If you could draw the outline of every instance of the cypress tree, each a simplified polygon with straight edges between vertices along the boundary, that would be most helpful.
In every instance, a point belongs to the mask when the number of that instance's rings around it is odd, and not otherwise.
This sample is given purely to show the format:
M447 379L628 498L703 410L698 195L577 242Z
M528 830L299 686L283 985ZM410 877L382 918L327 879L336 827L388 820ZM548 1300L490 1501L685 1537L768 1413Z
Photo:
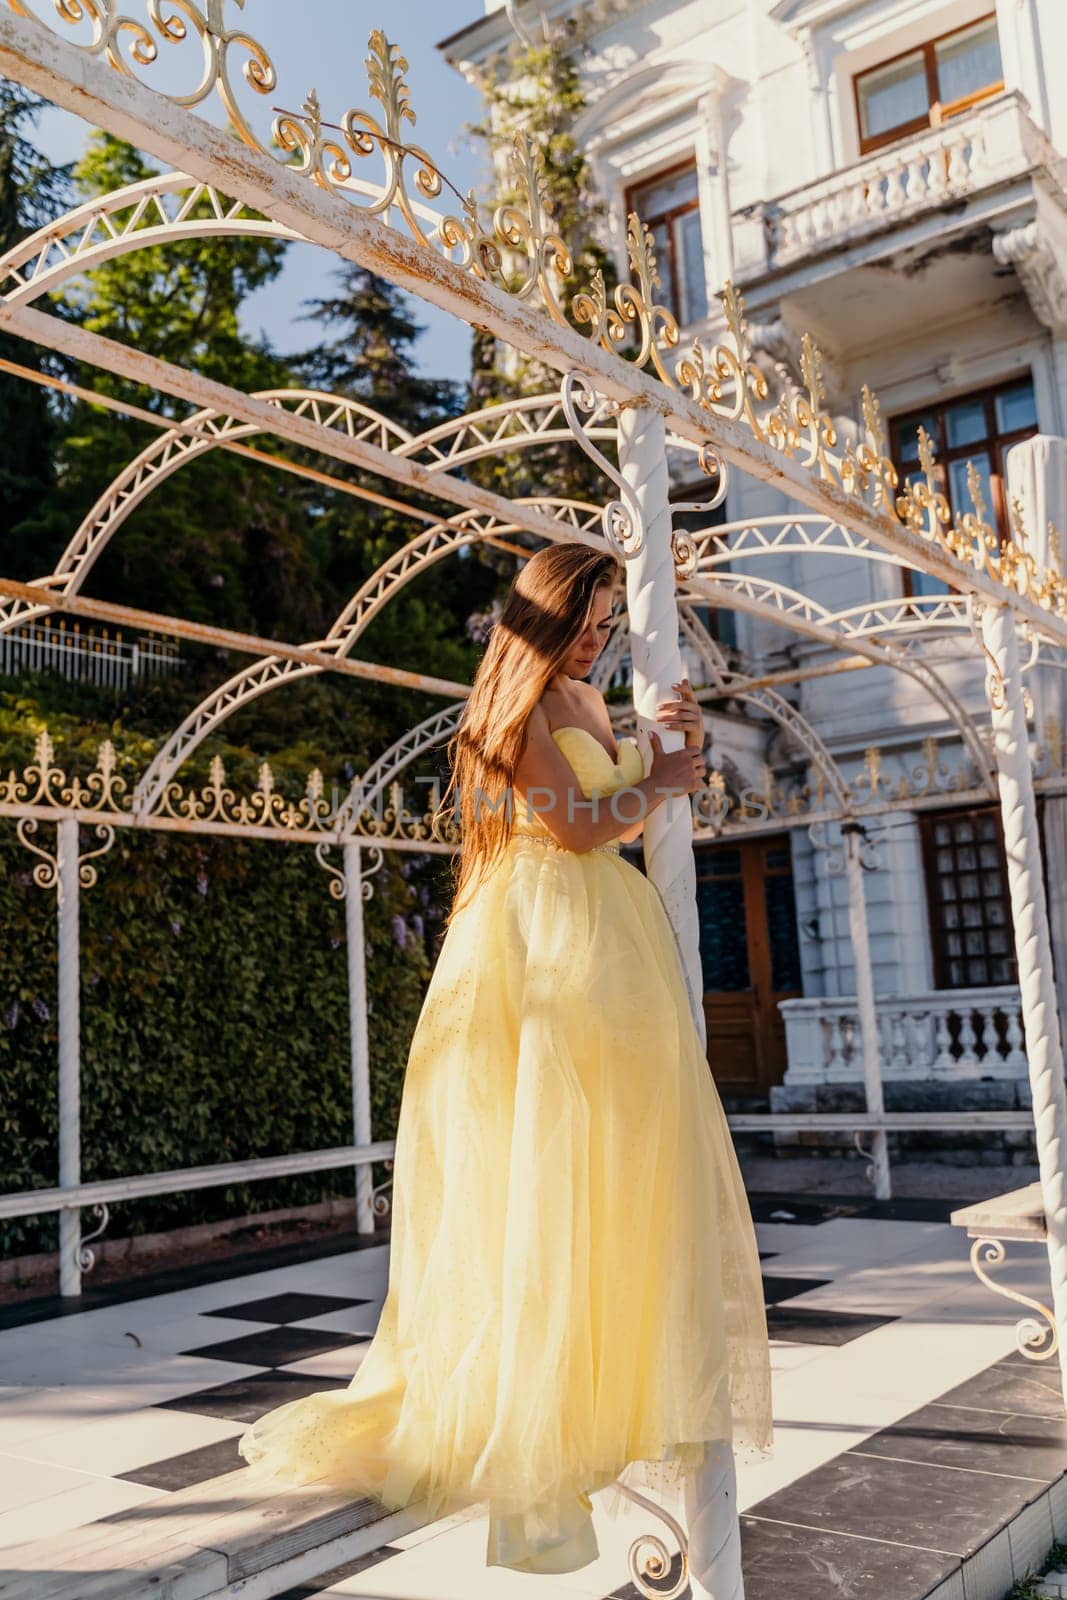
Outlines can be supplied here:
M54 480L53 455L55 432L54 413L46 391L21 378L0 371L0 535L4 539L6 571L13 576L34 577L37 567L31 541L21 524L36 511ZM69 199L69 167L52 165L27 138L46 103L16 83L0 78L0 256L31 232L60 213ZM36 348L8 335L0 335L0 357L40 371L46 358Z

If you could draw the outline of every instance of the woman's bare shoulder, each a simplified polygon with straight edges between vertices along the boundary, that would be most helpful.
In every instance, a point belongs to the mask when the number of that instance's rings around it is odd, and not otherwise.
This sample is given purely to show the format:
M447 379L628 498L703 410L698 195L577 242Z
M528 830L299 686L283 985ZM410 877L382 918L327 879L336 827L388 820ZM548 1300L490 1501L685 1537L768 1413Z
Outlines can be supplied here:
M547 710L543 700L535 704L528 715L525 726L528 732L538 731L547 733L549 729L549 722Z

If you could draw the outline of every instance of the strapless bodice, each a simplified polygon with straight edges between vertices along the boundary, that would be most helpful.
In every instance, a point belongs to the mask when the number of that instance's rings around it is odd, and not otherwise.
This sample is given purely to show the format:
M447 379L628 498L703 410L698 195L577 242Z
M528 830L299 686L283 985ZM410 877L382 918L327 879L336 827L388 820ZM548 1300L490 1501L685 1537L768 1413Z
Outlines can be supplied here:
M620 789L634 784L644 777L644 761L636 738L627 735L618 740L618 759L614 760L597 737L584 728L573 724L552 730L552 736L574 772L583 796L588 799L609 797ZM513 835L555 842L539 814L528 817L525 799L515 796ZM620 845L612 843L595 847L618 853Z

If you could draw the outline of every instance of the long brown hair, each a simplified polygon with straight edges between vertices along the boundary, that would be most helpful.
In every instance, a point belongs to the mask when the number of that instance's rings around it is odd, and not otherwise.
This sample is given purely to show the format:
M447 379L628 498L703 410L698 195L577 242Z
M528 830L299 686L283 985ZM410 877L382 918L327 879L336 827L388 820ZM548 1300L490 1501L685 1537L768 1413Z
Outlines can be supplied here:
M438 813L444 814L450 794L458 790L461 842L458 877L446 927L507 847L512 833L513 803L506 803L527 737L526 722L588 623L596 590L602 586L618 587L622 568L615 555L579 543L553 543L534 554L513 579L498 619L493 625L460 722L447 747L452 773Z

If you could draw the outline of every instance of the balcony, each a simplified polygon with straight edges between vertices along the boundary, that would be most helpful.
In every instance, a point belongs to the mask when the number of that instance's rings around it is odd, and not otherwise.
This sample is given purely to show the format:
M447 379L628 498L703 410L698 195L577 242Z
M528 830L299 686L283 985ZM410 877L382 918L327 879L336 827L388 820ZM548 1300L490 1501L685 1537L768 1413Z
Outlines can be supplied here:
M1011 91L940 127L911 136L825 178L733 215L735 274L752 309L866 266L886 267L910 251L925 261L931 249L980 226L998 231L1026 225L1033 218L1038 200L1034 178L1042 173L1047 189L1062 198L1067 190L1067 165L1030 120L1021 96ZM993 263L986 233L979 248L992 284Z
M1016 1080L1028 1077L1018 990L1014 985L982 988L946 990L880 997L876 1000L882 1081L922 1080L954 1084L983 1079ZM862 1084L863 1076L861 1036L854 997L828 999L806 998L782 1001L779 1008L785 1022L788 1064L784 1085L791 1089L807 1085Z

